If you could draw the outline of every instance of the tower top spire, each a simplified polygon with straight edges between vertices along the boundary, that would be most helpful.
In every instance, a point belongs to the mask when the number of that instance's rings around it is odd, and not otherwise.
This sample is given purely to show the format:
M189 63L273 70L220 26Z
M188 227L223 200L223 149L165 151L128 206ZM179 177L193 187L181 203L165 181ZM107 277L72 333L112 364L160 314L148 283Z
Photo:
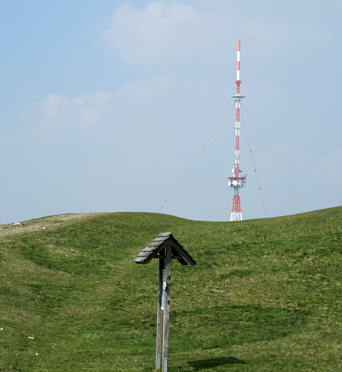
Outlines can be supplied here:
M240 39L237 43L237 63L236 80L238 82L240 82L240 51L241 43Z

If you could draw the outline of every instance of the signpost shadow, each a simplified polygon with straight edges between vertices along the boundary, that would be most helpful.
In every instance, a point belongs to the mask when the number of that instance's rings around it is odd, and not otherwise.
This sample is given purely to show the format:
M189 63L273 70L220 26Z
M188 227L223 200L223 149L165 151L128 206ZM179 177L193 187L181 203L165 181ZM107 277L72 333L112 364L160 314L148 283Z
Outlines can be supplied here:
M200 360L192 361L188 362L189 365L197 370L205 369L229 364L245 364L247 363L234 357L218 357L216 358L212 358Z

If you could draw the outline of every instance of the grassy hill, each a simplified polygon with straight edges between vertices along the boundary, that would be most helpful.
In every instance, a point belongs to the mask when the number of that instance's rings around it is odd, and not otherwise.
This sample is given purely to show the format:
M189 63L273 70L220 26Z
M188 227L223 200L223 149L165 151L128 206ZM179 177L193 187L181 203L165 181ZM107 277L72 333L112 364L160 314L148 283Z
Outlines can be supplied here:
M192 221L166 215L143 213L117 213L55 216L23 222L19 225L0 225L0 371L152 371L154 366L157 282L157 263L155 259L149 265L136 265L130 260L160 232L171 231L197 261L198 265L190 267L173 262L172 271L169 371L336 371L342 366L342 207L278 218L245 221L237 223Z

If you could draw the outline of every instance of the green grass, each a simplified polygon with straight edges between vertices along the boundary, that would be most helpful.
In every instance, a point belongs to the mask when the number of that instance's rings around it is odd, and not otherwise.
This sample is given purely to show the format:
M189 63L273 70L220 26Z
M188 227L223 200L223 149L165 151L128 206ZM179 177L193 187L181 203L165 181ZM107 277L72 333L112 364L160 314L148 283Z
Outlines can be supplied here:
M157 279L157 263L155 259L147 265L137 265L130 260L162 231L171 231L197 261L198 265L191 267L173 262L172 273L169 363L169 371L338 371L342 364L342 207L338 207L299 215L277 218L245 221L237 223L192 221L166 215L143 213L111 213L72 218L50 217L23 222L20 226L8 225L0 226L0 358L0 371L152 371L154 367Z

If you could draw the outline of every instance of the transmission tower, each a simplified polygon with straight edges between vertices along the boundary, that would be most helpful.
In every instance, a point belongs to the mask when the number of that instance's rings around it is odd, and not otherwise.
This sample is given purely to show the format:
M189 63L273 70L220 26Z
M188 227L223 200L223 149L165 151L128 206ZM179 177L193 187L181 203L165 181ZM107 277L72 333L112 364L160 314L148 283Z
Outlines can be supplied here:
M236 94L232 97L235 101L235 110L236 114L235 125L235 142L234 163L234 167L232 170L233 175L229 177L228 185L232 188L234 192L230 217L230 221L242 221L242 213L240 197L240 188L245 187L247 174L240 170L240 114L241 100L245 97L241 95L240 90L241 81L240 78L240 40L237 43L237 61L236 82L235 80L236 88Z

